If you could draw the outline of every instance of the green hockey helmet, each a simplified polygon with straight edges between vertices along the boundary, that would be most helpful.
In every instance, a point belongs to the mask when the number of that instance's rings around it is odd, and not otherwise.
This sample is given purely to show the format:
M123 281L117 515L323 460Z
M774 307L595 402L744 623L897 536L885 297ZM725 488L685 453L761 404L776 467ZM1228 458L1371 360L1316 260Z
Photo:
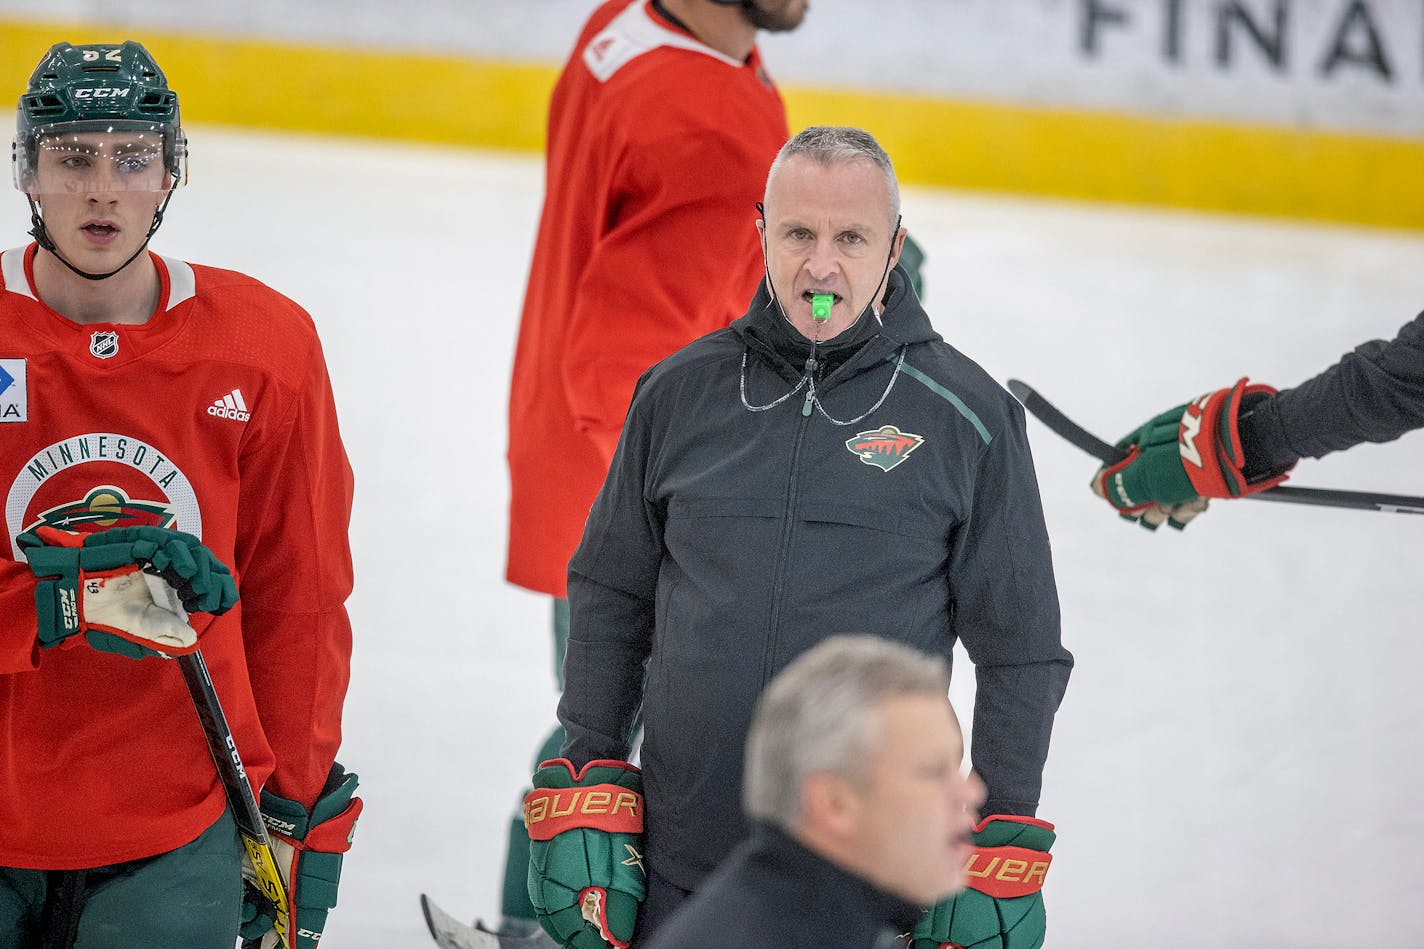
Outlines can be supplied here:
M127 41L121 44L54 45L36 67L20 100L12 155L17 189L27 193L129 190L169 191L187 182L187 146L180 123L178 99L155 60L139 42ZM56 160L42 163L41 154L47 154Z

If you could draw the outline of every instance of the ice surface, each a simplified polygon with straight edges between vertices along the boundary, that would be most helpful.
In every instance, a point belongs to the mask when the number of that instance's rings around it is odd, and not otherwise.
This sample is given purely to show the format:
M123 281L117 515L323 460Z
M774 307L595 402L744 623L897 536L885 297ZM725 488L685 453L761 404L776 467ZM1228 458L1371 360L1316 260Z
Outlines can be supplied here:
M1066 641L1079 661L1057 724L1040 813L1061 829L1047 892L1051 948L1424 946L1424 920L1410 909L1424 880L1424 810L1420 806L1424 647L1424 517L1222 501L1187 531L1150 533L1119 521L1086 488L1095 463L1029 420L1057 566ZM358 486L352 536L359 581L350 606L357 642L341 760L361 775L367 805L325 941L332 949L429 946L416 896L425 890L457 915L496 917L506 824L554 705L546 600L502 582L506 511L506 390L516 324L542 186L541 161L532 157L197 129L192 130L192 176L154 245L160 252L248 272L302 302L320 325ZM927 305L940 331L998 378L1021 377L1102 436L1114 438L1151 413L1244 375L1285 386L1311 375L1365 338L1391 335L1424 304L1424 235L906 189L904 220L928 252ZM1295 484L1424 494L1424 435L1300 465ZM11 190L0 200L3 246L23 243L24 201ZM972 701L972 678L962 661L953 691L962 710Z

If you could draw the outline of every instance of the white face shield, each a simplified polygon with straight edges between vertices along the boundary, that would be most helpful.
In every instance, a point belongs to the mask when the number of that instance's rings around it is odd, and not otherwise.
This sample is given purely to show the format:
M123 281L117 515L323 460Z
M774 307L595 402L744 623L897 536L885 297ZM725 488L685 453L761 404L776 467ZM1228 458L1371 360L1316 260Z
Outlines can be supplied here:
M186 139L181 130L169 125L131 120L97 120L31 127L14 142L13 160L16 188L30 195L63 194L73 195L124 192L166 192L183 185L187 178Z

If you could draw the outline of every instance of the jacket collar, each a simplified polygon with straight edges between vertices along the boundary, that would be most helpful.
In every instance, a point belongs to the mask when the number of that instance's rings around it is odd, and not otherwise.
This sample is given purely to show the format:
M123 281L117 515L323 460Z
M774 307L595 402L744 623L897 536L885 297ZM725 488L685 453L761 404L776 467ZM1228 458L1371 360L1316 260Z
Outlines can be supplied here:
M860 918L868 928L889 927L899 934L911 931L923 914L925 908L879 889L865 879L833 863L811 850L782 830L769 824L755 822L752 833L754 844L762 849L772 863L798 875L808 892L842 894L835 904L845 916L847 924L854 925Z
M837 382L891 359L907 344L941 340L899 266L890 272L885 309L878 321L868 312L844 332L829 341L816 344L817 378ZM803 376L807 359L812 354L812 342L800 334L783 315L779 306L772 298L763 279L745 314L731 324L731 328L746 348L786 380L793 382Z

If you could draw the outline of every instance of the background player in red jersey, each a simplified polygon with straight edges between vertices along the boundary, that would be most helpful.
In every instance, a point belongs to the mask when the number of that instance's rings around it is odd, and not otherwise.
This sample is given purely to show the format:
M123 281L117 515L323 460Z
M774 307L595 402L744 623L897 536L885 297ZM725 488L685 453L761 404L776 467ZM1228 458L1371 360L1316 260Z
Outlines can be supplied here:
M581 536L589 508L606 474L635 383L642 371L704 333L724 327L741 313L761 274L761 256L745 218L759 199L770 162L789 135L784 105L756 50L757 30L789 31L801 24L808 0L609 0L590 16L552 95L548 126L546 194L522 313L511 385L509 461L511 485L507 580L554 598L555 662L560 684L568 621L565 587L568 561ZM520 817L512 820L502 905L505 932L537 931L526 890L528 840ZM556 728L535 760L553 756L563 741Z
M155 255L147 246L187 168L176 94L146 49L130 41L119 45L55 45L42 59L20 101L14 179L31 203L34 244L0 255L0 468L6 519L0 559L0 946L179 948L276 944L274 923L243 884L241 846L198 719L173 656L201 646L242 758L274 833L274 847L292 897L292 946L310 949L319 940L360 806L355 778L335 762L350 656L350 629L343 603L353 583L347 537L352 485L321 349L310 317L294 303L249 277Z

